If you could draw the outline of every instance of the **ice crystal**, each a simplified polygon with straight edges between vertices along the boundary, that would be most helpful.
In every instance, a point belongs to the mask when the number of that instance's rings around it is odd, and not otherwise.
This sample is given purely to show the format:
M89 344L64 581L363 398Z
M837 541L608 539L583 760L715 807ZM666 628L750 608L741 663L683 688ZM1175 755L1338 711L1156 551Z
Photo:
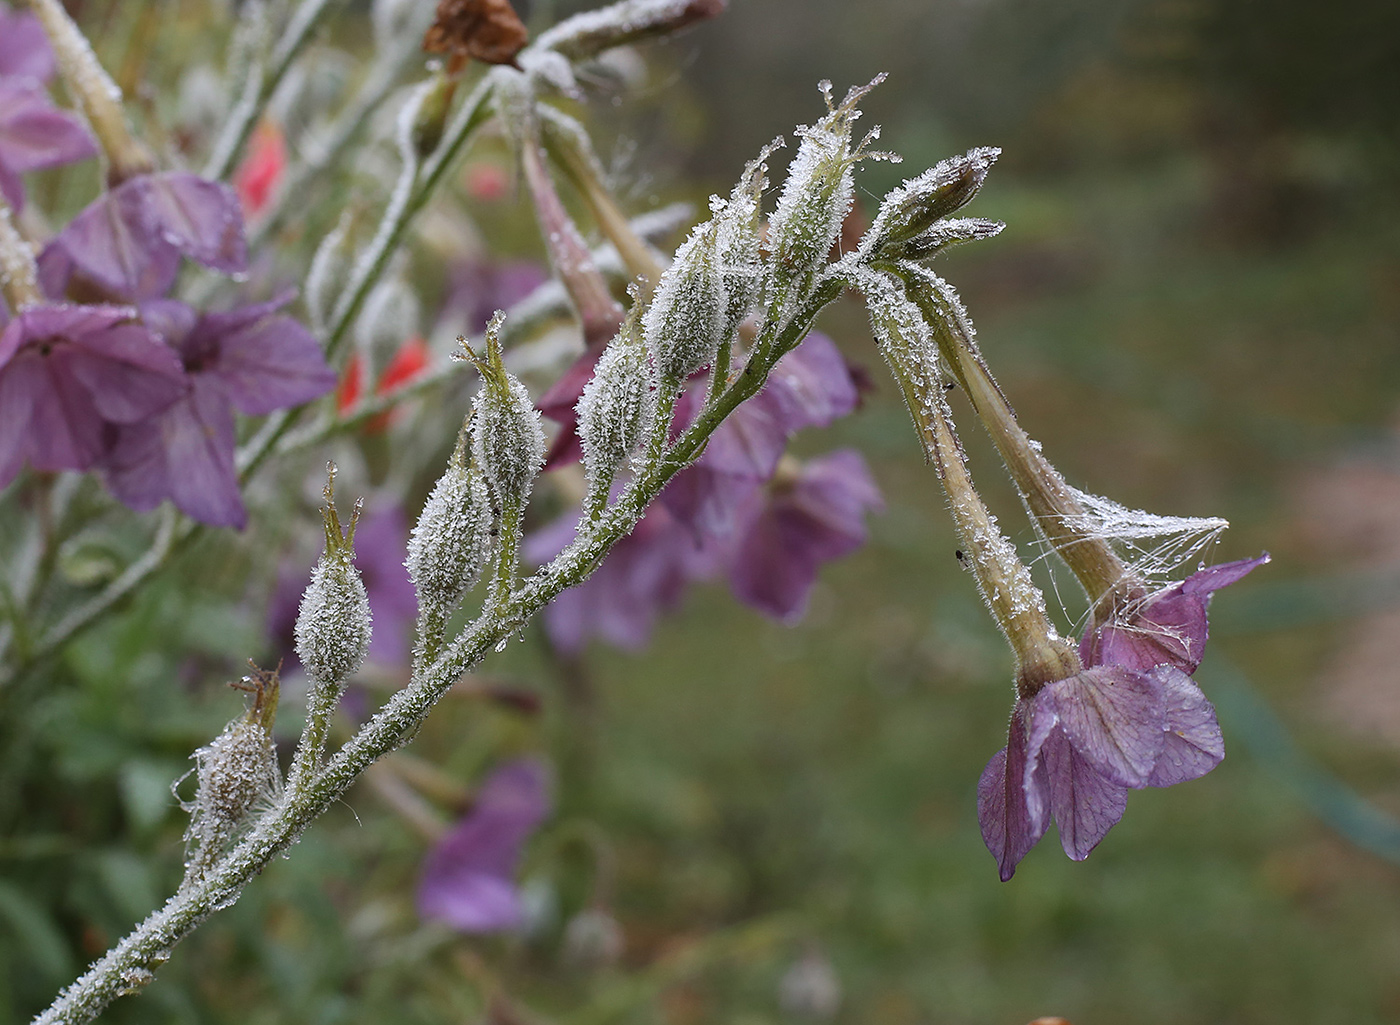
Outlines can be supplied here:
M860 246L860 258L865 261L876 255L889 260L912 256L911 250L923 250L917 255L927 255L936 245L930 246L926 234L934 238L947 236L947 242L967 240L959 234L974 233L995 222L961 222L962 232L937 223L969 202L980 189L990 167L1000 153L999 148L983 147L970 150L967 154L945 160L889 193L882 202L879 213Z
M761 198L767 186L767 158L785 142L778 138L764 148L755 160L749 163L726 203L716 209L719 231L718 246L725 291L725 320L722 338L730 338L761 296L765 285L764 268L761 255Z
M1189 517L1165 516L1128 508L1109 499L1068 487L1084 512L1069 525L1075 532L1104 539L1122 550L1131 568L1146 581L1162 582L1170 578L1175 571L1191 562L1216 543L1229 525L1227 520L1217 517Z

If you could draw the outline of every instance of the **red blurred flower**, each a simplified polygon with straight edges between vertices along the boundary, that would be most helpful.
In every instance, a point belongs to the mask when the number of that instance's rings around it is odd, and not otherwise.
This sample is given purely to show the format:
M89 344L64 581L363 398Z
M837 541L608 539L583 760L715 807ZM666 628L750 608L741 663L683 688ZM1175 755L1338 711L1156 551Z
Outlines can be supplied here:
M374 390L376 397L389 394L420 376L429 365L431 360L429 348L420 336L412 336L404 342L381 374ZM337 390L336 401L337 413L343 416L352 411L359 403L364 391L365 367L362 355L356 351L348 362ZM364 431L369 434L382 433L393 421L398 409L387 409L366 420Z
M287 155L284 134L276 122L264 118L258 125L251 138L248 153L233 175L233 185L246 217L253 217L267 205L281 180L287 164Z

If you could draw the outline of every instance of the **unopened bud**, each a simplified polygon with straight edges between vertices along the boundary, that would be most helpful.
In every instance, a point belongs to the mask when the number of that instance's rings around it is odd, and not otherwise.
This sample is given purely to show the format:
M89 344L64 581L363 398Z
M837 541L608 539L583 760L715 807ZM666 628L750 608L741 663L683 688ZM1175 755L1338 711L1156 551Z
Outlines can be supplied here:
M471 442L473 460L484 476L492 497L503 509L523 509L544 459L545 442L541 420L524 385L504 369L499 336L505 313L497 310L487 327L485 357L472 356L482 377L482 387L474 402Z
M426 503L409 540L407 566L422 608L448 612L455 608L478 579L490 555L491 508L484 477L466 464L464 446L460 441L447 470L438 480Z
M856 102L884 78L880 76L865 87L851 90L839 106L832 105L829 81L821 84L830 112L814 125L797 130L802 139L791 165L770 225L775 286L782 290L791 282L801 282L823 266L854 200L853 166L863 155L864 142L853 151L851 144L853 123L860 115Z
M457 78L439 69L426 89L419 104L410 128L410 138L414 153L422 160L435 152L441 140L456 88Z
M338 688L363 664L371 636L371 618L367 592L354 562L353 538L360 510L357 502L346 533L342 534L332 490L334 469L332 465L325 493L324 520L326 547L312 572L311 581L304 594L295 627L296 652L313 681L322 687Z
M565 960L574 967L585 970L594 971L614 965L623 953L625 940L621 927L615 918L604 910L591 908L582 911L573 917L566 926L563 938L563 952Z
M541 49L552 49L575 61L586 60L612 48L672 34L722 13L727 5L727 0L624 0L564 20L538 38L535 45Z
M197 788L194 800L183 805L192 816L185 836L187 851L185 886L197 881L210 869L257 805L269 803L281 792L282 782L271 731L276 709L279 686L278 671L258 671L233 686L256 693L254 704L246 713L233 721L209 744L194 753Z
M941 220L970 202L980 189L992 164L1002 152L996 147L980 147L960 156L946 159L888 194L861 247L862 256L868 258L872 255L892 259L915 255L906 251L911 243ZM968 223L967 228L975 232L974 224L980 227L994 222L978 222ZM926 240L922 246L926 251L916 255L928 255L930 242ZM966 238L950 238L949 241L962 241Z
M585 387L576 407L578 428L586 471L590 484L608 479L619 464L642 442L652 425L655 395L650 363L642 336L638 307L634 306L618 335L609 344L597 362L593 376Z
M760 298L765 286L765 270L761 254L761 199L767 184L767 159L774 150L785 144L779 137L763 149L758 157L747 165L743 175L721 210L716 211L719 227L719 255L723 276L726 303L723 336L730 337Z
M420 333L421 304L415 292L400 277L392 276L384 279L372 289L356 322L356 340L360 349L370 355L372 365L383 366L403 344L405 338L416 336Z
M713 219L696 227L678 250L674 261L664 274L643 320L644 335L661 379L679 383L714 359L724 335L728 307L719 253L719 223Z

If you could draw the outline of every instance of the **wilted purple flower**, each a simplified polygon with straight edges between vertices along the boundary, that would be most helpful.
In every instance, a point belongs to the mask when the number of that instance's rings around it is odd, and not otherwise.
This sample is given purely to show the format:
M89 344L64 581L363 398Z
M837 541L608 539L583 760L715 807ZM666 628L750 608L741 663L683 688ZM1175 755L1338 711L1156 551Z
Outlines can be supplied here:
M21 175L25 172L53 167L87 158L96 154L95 144L78 118L53 106L44 90L31 78L12 78L0 75L0 193L15 211L23 208L24 196ZM5 15L0 11L0 40L8 29L3 23Z
M1199 665L1207 634L1206 611L1211 592L1236 581L1268 559L1267 555L1201 571L1148 597L1137 608L1086 634L1081 646L1086 668L1018 699L1012 711L1007 746L991 758L978 784L978 808L984 839L1006 881L1055 818L1066 855L1082 861L1124 813L1128 789L1171 785L1203 776L1223 759L1223 742L1213 708L1188 674Z
M46 82L54 75L56 67L53 53L39 19L30 12L13 12L0 4L0 78L28 78L40 83Z
M781 468L767 487L759 491L740 515L743 524L725 562L731 588L740 600L778 619L791 623L802 616L820 564L845 556L866 542L865 513L883 508L882 497L861 455L853 449L841 449L797 466L788 474Z
M659 499L669 511L698 533L724 538L733 532L738 511L766 480L771 478L791 436L802 428L826 426L854 411L860 400L852 373L831 338L814 331L775 365L763 390L737 408L713 433L701 457L669 483ZM701 395L695 389L683 395L676 419L678 425L686 424L698 414Z
M689 581L711 575L718 563L716 551L703 545L689 526L679 523L660 503L652 506L630 535L616 543L601 566L583 583L563 592L544 609L544 623L552 644L568 654L579 653L594 634L623 649L636 650L644 647L659 615L677 605ZM580 515L576 512L558 520L527 538L523 557L539 565L556 556L574 537Z
M418 892L418 908L422 917L439 920L463 932L486 933L513 930L522 924L524 911L514 877L524 843L550 812L547 769L543 763L530 757L507 762L495 770L482 786L470 811L432 850L425 861Z
M185 386L184 375L174 354L135 319L135 311L127 307L39 304L18 311L0 334L0 488L10 483L25 460L39 470L88 469L109 450L111 430L154 417L177 400Z
M791 621L801 615L820 563L846 555L865 541L864 514L881 506L881 497L860 456L851 450L839 451L784 472L778 470L789 436L807 426L824 426L855 410L858 394L853 375L832 340L815 331L777 363L764 390L743 404L713 433L701 458L675 476L632 533L616 545L603 563L585 582L562 593L545 611L545 625L552 641L565 652L577 652L595 634L622 648L637 649L645 645L658 616L677 605L688 583L726 573L737 598L776 618ZM524 556L537 564L552 558L573 539L579 518L574 513L555 522L528 540ZM694 391L683 394L674 429L688 423L698 413L700 396Z
M212 525L242 527L247 523L234 464L234 410L257 416L314 399L334 387L335 373L327 366L317 341L294 319L276 312L292 298L287 294L272 301L215 314L200 314L176 300L156 300L143 305L142 317L178 354L188 377L184 394L160 416L121 428L103 465L111 491L124 503L136 510L150 510L167 497L193 518Z
M190 172L171 171L137 174L103 194L79 214L45 247L39 258L41 284L49 296L62 296L75 277L114 297L134 302L164 296L174 281L182 254L208 267L226 273L239 273L247 268L247 252L241 208L235 193L225 184L204 179Z

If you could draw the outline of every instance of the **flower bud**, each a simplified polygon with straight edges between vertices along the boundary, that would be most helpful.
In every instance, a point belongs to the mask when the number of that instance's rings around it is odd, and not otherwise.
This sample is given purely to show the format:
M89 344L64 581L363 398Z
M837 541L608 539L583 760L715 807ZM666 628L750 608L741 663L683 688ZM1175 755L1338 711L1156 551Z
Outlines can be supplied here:
M471 445L473 461L484 477L492 497L500 508L519 510L524 507L536 477L543 464L545 443L541 420L526 389L518 379L506 371L503 364L499 336L505 313L497 311L486 328L487 351L484 357L473 356L483 382L474 404L471 432Z
M980 189L992 164L1002 152L996 147L982 147L970 150L964 155L947 159L890 192L882 203L880 211L861 245L862 258L867 259L874 255L884 259L896 259L915 255L906 251L911 243L945 217L970 202ZM967 225L968 230L974 232L994 222L974 222L979 228ZM928 255L932 250L926 241L919 255ZM964 238L950 238L949 241L960 241Z
M760 298L765 283L761 249L761 198L767 186L767 157L784 143L780 137L764 148L756 159L749 163L726 204L715 213L719 223L719 256L723 276L726 304L722 337L729 339Z
M723 12L729 0L626 0L579 14L560 22L537 38L536 48L554 50L574 61L589 60L610 49L672 34Z
M477 580L490 555L492 516L484 476L466 465L464 446L460 441L447 470L434 486L409 540L407 566L422 608L448 612L454 609Z
M402 346L406 338L417 336L420 332L421 304L415 292L398 276L387 276L371 290L356 323L356 341L360 350L368 354L372 365L383 367Z
M820 83L829 108L828 115L812 126L797 129L802 141L794 158L770 224L770 235L775 287L781 291L791 282L802 282L824 265L853 201L853 166L863 155L864 142L853 152L851 144L853 122L861 115L855 103L884 78L879 76L864 88L852 88L839 106L832 105L829 81ZM782 304L786 295L774 297Z
M197 788L194 800L182 805L192 816L185 835L187 851L185 886L198 881L213 865L257 805L273 801L281 792L282 779L271 734L280 683L277 671L258 671L233 686L256 693L253 707L232 722L214 740L194 753Z
M361 504L356 504L347 532L343 536L333 500L332 483L335 469L332 465L325 493L324 519L326 546L312 573L311 581L303 596L295 627L296 652L312 680L323 688L339 688L364 662L371 635L370 609L365 586L353 562L353 538Z
M435 152L442 137L456 87L457 79L439 69L424 91L409 130L409 137L415 155L421 160Z
M646 345L655 360L660 378L679 383L713 360L724 337L727 303L719 253L719 222L713 219L696 227L678 250L674 261L664 274L643 320Z
M638 307L634 306L621 330L604 351L576 406L578 429L583 451L583 458L590 488L597 488L642 441L652 426L654 391L650 365L639 322Z
M580 912L571 919L565 928L563 938L563 956L570 965L580 969L594 971L611 966L617 962L624 950L625 938L617 920L605 910L590 907Z

